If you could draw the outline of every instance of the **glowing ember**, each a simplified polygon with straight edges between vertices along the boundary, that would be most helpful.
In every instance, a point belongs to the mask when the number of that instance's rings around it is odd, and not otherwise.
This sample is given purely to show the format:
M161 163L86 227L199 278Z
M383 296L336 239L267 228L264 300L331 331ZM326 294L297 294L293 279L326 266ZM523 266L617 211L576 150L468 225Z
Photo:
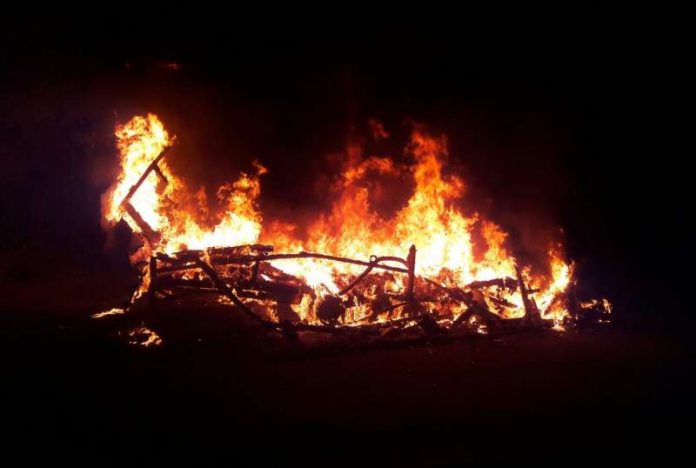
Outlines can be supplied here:
M260 192L260 184L257 176L267 171L260 164L256 164L257 174L253 176L242 174L238 180L220 187L217 194L220 203L225 205L227 209L221 219L215 224L201 215L205 200L204 192L192 193L179 178L172 173L164 159L157 163L161 176L154 171L150 173L130 199L126 199L130 190L158 155L174 142L155 115L150 114L146 117L135 117L125 125L116 127L116 135L121 156L121 171L116 184L105 196L105 219L112 223L124 218L135 232L142 232L143 228L123 204L129 203L149 227L162 235L156 244L157 250L170 253L184 248L201 249L218 245L235 245L252 243L258 239L261 229L261 219L256 209L256 200Z
M163 341L159 335L158 335L152 330L143 325L142 325L129 331L128 334L129 339L128 343L135 346L149 347L162 345Z
M100 319L108 316L121 315L125 313L125 310L122 308L113 308L108 310L92 314L90 318L96 319Z
M600 323L611 323L609 317L612 313L613 307L609 300L605 298L600 300L596 299L592 299L587 301L582 301L578 304L581 310L588 311L592 310L596 312L599 312L600 316L597 321Z
M476 213L465 214L458 206L467 189L463 179L443 172L449 155L445 137L433 137L416 127L405 151L412 163L400 165L385 157L363 157L360 148L352 146L333 188L334 201L328 213L320 213L307 224L306 235L297 226L276 220L263 225L257 202L261 189L259 177L267 170L255 161L255 171L217 189L218 209L210 209L203 191L193 192L171 170L160 154L175 142L155 115L143 117L136 117L116 128L121 170L116 182L103 199L105 219L111 223L124 218L133 230L148 240L132 260L144 260L159 252L176 259L176 252L192 248L204 251L196 258L176 260L194 262L177 278L207 284L190 269L214 258L213 247L251 246L262 242L281 252L320 252L325 256L367 260L372 254L405 258L411 245L417 246L418 256L415 266L416 289L429 291L415 300L405 276L388 271L372 272L377 279L363 282L358 293L345 293L368 262L331 262L288 255L274 260L273 269L252 272L254 281L278 284L300 279L301 298L284 308L260 296L252 299L265 306L272 321L281 322L283 314L295 314L303 323L337 323L354 326L368 321L375 323L399 319L407 309L413 314L414 303L445 326L452 326L466 312L479 307L493 316L507 319L524 317L529 310L560 330L568 315L565 293L573 281L573 265L564 260L560 244L549 246L542 271L525 267L518 273L515 260L506 246L507 234L500 226ZM371 177L404 177L412 181L414 191L392 217L384 218L371 205L371 196L379 189L365 182ZM467 316L466 322L480 334L489 331L478 315ZM376 140L390 137L379 122L369 122ZM238 267L235 282L226 281L221 287L235 289L246 279ZM147 274L134 300L150 287ZM466 305L456 295L466 286ZM238 254L251 259L249 252Z

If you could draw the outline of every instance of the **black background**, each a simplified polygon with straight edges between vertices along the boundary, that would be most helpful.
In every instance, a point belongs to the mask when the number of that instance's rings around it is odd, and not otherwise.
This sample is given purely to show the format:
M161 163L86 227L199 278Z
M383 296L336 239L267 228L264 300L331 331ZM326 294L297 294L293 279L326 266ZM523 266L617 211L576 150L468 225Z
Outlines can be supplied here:
M316 181L333 172L326 156L341 151L351 136L367 134L366 120L377 117L394 136L387 154L400 158L410 120L426 124L432 133L448 135L452 159L461 163L470 188L470 203L521 237L525 221L536 229L564 227L570 257L580 262L599 293L628 301L626 309L664 315L653 303L633 302L622 293L638 284L662 297L673 311L680 305L672 294L690 254L685 217L689 180L684 151L673 146L679 130L680 85L679 28L657 30L660 20L648 28L613 13L562 14L554 21L475 22L476 16L363 11L322 20L269 18L250 11L217 17L101 16L84 20L70 15L4 21L2 127L3 251L21 248L61 250L90 260L103 254L105 237L99 224L99 196L112 180L114 167L113 126L137 113L156 112L183 142L179 167L193 183L212 187L249 168L256 157L271 169L263 183L264 209L272 213L274 206L298 211L317 200Z
M4 17L0 39L0 159L3 286L7 303L17 310L37 308L12 298L13 293L52 276L57 271L78 271L88 275L128 271L123 248L107 249L108 239L100 225L99 196L112 181L115 159L113 127L134 115L154 111L180 140L179 158L171 163L195 182L214 186L249 167L255 157L271 169L263 181L262 210L286 217L290 209L304 213L322 206L318 181L333 174L328 154L340 152L349 140L366 134L368 118L380 119L396 141L381 150L399 159L412 121L424 123L435 134L447 134L452 161L466 176L471 204L498 221L521 243L531 228L563 227L569 256L580 263L581 280L589 292L614 299L618 323L643 329L686 329L690 319L683 293L689 289L688 267L693 257L687 218L691 178L688 149L676 143L685 126L683 30L678 21L647 11L522 11L482 15L471 12L362 9L343 6L336 12L213 11L202 14L105 14L84 18L75 15Z

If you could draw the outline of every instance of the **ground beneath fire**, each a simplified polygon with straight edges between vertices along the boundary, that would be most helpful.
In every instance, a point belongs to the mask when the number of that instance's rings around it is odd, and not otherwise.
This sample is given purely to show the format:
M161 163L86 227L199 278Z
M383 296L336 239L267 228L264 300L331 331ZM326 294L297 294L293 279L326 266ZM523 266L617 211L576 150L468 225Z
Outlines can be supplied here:
M251 334L245 324L216 310L174 310L155 321L166 343L152 350L129 347L111 334L111 327L77 313L72 316L41 312L4 313L1 336L4 373L4 421L11 447L29 446L23 457L78 458L129 462L200 461L216 457L229 462L251 457L258 462L294 462L309 466L359 462L431 465L476 460L516 460L593 459L606 452L617 461L655 456L678 456L688 431L680 428L696 414L687 380L694 370L693 354L683 340L654 332L608 328L558 334L546 332L452 342L420 342L360 350L275 347Z

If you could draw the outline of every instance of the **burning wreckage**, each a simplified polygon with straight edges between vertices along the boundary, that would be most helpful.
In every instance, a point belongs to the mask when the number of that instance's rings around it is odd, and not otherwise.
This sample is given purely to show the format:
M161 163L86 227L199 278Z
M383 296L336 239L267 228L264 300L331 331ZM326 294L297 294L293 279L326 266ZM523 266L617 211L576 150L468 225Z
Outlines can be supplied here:
M143 241L130 260L140 271L141 281L130 302L131 309L141 305L152 308L193 296L237 309L267 330L276 331L292 341L311 333L349 336L393 337L411 335L460 336L526 328L564 328L584 315L603 320L612 308L607 299L579 302L574 292L573 264L564 262L559 243L547 248L541 273L518 265L505 246L506 234L498 225L475 214L466 218L454 205L465 189L461 178L442 174L447 151L445 138L432 138L416 128L406 152L414 159L413 165L399 166L389 158L363 157L360 147L350 147L341 176L331 189L338 195L329 215L323 215L309 225L306 236L298 236L296 226L278 221L263 228L257 205L260 188L259 177L267 170L255 161L257 175L242 174L238 180L219 189L216 195L224 208L217 215L210 215L205 191L193 192L173 173L164 158L175 143L155 114L137 116L115 130L121 157L119 179L103 197L103 214L108 225L124 220ZM383 219L370 205L370 185L364 182L369 173L382 177L409 177L415 183L412 195L392 219ZM148 346L163 342L156 334L143 326L129 333L131 342ZM371 122L375 139L389 137L380 124ZM97 318L125 311L115 309L93 315ZM387 253L361 260L373 252Z

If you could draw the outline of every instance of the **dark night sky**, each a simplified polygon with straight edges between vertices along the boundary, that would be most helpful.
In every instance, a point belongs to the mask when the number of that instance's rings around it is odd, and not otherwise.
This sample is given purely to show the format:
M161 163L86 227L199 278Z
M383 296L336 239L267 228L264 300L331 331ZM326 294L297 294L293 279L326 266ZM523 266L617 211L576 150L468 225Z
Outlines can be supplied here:
M150 110L158 114L180 139L187 156L177 163L196 180L218 182L220 175L232 177L257 157L272 169L264 182L264 204L278 209L278 199L292 206L311 206L317 195L313 181L328 170L326 156L341 150L350 136L364 131L367 118L381 119L397 141L386 152L399 156L411 120L425 123L433 132L448 134L452 156L472 183L472 196L509 229L520 236L526 219L564 226L571 255L582 262L588 283L632 310L659 316L658 308L680 309L679 289L687 285L686 279L673 279L692 255L677 253L691 242L686 221L688 172L682 159L687 152L674 148L679 102L679 27L664 36L653 26L638 26L626 12L562 15L542 27L527 21L481 23L472 17L420 12L399 14L367 10L321 20L270 19L258 13L244 12L214 20L185 15L175 18L96 17L86 20L74 17L3 19L0 40L0 158L2 162L2 253L14 269L37 251L49 256L69 256L77 269L98 261L114 261L104 253L105 236L99 225L99 194L109 185L114 155L112 134L114 123ZM647 301L631 295L637 289L650 291ZM180 63L180 70L168 70L167 63Z

